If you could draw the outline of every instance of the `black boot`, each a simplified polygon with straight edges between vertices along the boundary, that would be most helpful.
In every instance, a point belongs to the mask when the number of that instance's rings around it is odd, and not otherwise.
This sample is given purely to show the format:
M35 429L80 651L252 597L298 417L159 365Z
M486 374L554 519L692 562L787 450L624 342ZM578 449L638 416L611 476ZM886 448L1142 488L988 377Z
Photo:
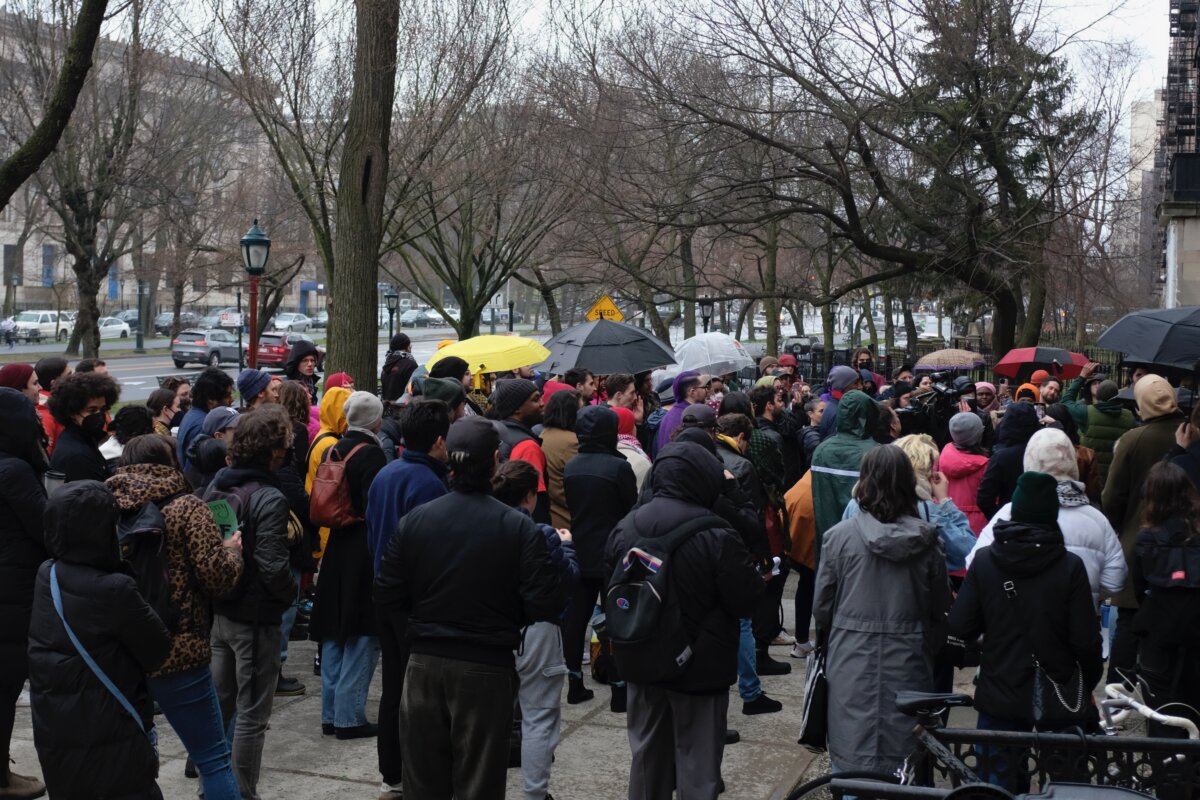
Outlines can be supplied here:
M625 684L619 685L611 685L610 710L614 713L622 714L627 712L627 693Z
M568 695L567 700L568 704L576 704L592 700L594 697L594 692L584 686L582 675L568 674Z
M791 673L791 664L773 659L765 649L757 651L756 666L756 671L759 676L770 676L785 675Z

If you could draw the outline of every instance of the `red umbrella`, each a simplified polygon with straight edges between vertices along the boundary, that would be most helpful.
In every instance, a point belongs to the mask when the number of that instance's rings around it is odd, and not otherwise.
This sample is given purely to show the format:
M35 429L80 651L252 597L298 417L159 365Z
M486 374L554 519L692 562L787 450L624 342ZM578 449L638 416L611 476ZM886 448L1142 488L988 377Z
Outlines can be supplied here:
M1010 350L992 369L996 374L1015 379L1026 380L1037 370L1046 370L1051 376L1066 380L1077 378L1089 360L1086 356L1060 348L1046 347L1031 347Z

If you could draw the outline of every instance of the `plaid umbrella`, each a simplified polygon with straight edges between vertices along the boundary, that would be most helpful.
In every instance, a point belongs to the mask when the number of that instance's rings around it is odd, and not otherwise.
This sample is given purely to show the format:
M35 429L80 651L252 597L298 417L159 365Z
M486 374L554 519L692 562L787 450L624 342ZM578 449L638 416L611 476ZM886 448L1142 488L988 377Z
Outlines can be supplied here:
M985 360L981 354L969 350L951 348L935 351L922 357L916 362L915 369L925 371L952 370L968 370L984 364Z

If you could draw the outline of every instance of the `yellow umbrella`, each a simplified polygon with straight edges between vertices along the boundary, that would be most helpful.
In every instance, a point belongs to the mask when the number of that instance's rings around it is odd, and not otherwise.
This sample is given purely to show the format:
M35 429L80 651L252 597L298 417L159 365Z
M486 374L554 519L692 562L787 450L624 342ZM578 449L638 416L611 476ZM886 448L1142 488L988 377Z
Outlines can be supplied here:
M482 335L454 343L438 350L425 365L430 371L442 359L452 356L465 360L474 374L503 372L540 363L551 354L540 342L526 337L499 335Z

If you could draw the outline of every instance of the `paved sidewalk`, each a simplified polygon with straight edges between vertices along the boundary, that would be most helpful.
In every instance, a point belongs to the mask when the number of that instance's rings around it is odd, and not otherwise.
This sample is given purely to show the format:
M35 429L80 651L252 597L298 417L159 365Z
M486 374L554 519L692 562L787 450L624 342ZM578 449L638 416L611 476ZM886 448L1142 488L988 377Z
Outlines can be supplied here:
M374 740L342 741L320 735L319 679L312 674L313 642L293 642L286 672L299 678L309 688L306 696L276 699L266 742L260 791L264 800L328 800L347 798L375 799L380 785ZM767 695L784 702L784 710L775 714L744 717L735 688L731 691L729 725L741 733L741 742L725 749L723 774L727 787L724 800L764 800L784 797L807 768L818 774L813 755L797 744L804 680L804 662L788 658L789 647L772 647L773 656L794 666L791 675L762 678ZM626 796L630 757L623 716L608 711L609 688L595 685L588 678L588 685L596 690L596 699L580 705L566 706L564 685L563 734L552 773L551 791L557 800L617 800ZM159 783L166 799L194 797L198 783L183 777L185 752L168 724L158 717L162 765ZM33 743L29 707L19 707L12 745L13 770L21 774L39 774ZM375 719L379 696L380 674L377 670L368 702L368 718ZM509 770L508 798L523 797L519 769ZM791 630L793 580L785 593L786 625Z

